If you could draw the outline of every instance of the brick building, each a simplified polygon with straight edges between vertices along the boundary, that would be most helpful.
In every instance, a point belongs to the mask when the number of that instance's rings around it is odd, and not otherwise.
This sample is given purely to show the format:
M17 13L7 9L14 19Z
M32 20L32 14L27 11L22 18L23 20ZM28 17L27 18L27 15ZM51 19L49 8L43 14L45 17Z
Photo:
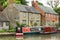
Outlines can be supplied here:
M34 0L32 2L32 6L38 11L41 13L42 17L42 25L51 26L55 26L58 22L58 15L52 8L43 6L44 5L40 5L39 6L38 1L34 1Z

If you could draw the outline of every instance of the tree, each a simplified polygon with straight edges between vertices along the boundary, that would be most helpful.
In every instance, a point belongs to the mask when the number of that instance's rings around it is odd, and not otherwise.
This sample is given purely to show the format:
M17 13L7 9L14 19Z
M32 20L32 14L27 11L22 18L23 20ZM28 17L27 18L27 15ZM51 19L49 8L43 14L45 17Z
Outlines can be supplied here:
M21 4L26 5L27 5L28 2L24 0L20 0L21 2Z
M14 3L19 4L22 2L19 0L14 0Z
M58 13L59 19L60 20L60 7L56 7L54 9ZM60 21L59 21L59 24L60 24ZM59 26L60 26L60 25Z
M0 0L0 4L3 8L7 7L8 3L8 0ZM14 0L14 3L19 4L27 5L28 2L24 0Z
M57 7L59 4L60 3L59 0L51 0L46 3L51 6L53 9L53 7Z
M27 5L28 2L25 0L14 0L14 3L19 4Z
M38 25L36 21L34 24L34 26L37 26Z
M40 2L38 2L39 5L44 5Z
M7 0L0 0L0 4L4 9L6 7L8 3Z

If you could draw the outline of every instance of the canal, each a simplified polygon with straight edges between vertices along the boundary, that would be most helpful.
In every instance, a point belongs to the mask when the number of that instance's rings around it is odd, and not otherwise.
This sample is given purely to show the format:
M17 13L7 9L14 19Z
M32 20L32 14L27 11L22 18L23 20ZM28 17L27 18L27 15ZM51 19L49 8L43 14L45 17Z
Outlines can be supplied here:
M60 40L60 34L50 34L46 35L26 35L18 39L14 36L0 36L0 40Z

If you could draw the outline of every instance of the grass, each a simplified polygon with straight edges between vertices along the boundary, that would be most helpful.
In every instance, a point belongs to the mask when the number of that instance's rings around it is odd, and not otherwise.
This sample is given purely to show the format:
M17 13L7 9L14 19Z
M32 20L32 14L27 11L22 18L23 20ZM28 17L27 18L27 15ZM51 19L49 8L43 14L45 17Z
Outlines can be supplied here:
M15 29L12 29L8 30L0 30L0 33L9 32L15 32Z
M7 32L4 30L0 30L0 33Z
M15 30L14 29L10 29L10 30L7 31L9 32L15 32Z

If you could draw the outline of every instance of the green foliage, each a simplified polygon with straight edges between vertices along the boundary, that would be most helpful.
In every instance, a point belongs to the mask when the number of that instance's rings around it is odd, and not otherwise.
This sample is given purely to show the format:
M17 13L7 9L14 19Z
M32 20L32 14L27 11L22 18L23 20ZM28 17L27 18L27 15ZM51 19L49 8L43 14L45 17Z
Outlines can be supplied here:
M37 26L38 25L36 21L34 24L34 26Z
M6 7L8 3L7 0L0 0L0 4L4 9Z
M9 32L15 32L15 29L11 29L9 30L7 31Z
M19 0L14 0L14 3L19 4L21 4L21 1Z
M20 27L20 25L17 21L16 23L17 27Z
M8 1L5 1L2 6L4 7L2 8L6 8L8 4Z
M55 7L54 9L59 15L60 13L60 7Z
M17 27L21 27L26 26L27 27L29 25L25 24L22 24L24 23L18 24L20 23L16 22Z
M59 28L60 26L60 7L55 7L54 10L58 13L59 19Z
M7 32L4 30L0 30L1 34L3 32Z
M8 0L0 0L0 5L4 8L6 8L8 4ZM28 2L25 0L14 0L14 3L19 4L27 5Z
M21 2L21 4L26 5L27 5L28 2L25 0L20 0Z
M42 3L38 2L39 5L44 5Z
M28 2L25 0L14 0L14 3L19 4L27 5Z

